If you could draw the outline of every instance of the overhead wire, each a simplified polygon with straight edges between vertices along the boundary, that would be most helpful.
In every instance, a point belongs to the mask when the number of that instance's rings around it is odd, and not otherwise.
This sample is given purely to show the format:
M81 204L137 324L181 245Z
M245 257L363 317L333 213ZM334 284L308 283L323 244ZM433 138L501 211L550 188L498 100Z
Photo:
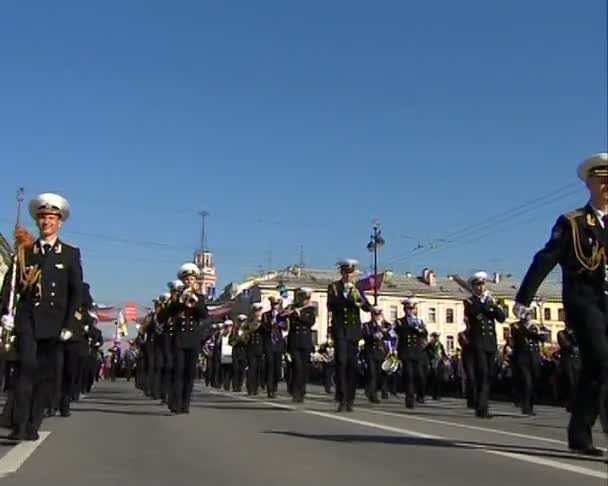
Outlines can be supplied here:
M535 211L569 196L576 194L580 191L578 184L568 184L557 189L548 194L538 197L509 209L483 219L477 223L469 224L461 229L448 234L435 241L440 241L435 245L430 247L422 245L407 252L384 261L385 266L401 262L414 256L424 255L430 251L450 246L461 241L464 238L491 228L495 228L502 223L507 223L511 221L515 218Z

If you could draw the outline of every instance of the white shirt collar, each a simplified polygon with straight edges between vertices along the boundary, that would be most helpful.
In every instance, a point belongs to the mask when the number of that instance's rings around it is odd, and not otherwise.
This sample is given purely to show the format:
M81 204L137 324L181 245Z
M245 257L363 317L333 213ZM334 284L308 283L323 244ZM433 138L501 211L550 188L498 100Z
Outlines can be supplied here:
M58 239L58 235L53 238L48 240L41 238L39 240L40 247L42 251L43 253L44 251L44 245L47 244L51 246L51 248L54 247L54 246Z
M606 216L606 213L602 210L595 208L591 202L589 204L592 209L596 215L602 228L604 228L604 224L603 217Z

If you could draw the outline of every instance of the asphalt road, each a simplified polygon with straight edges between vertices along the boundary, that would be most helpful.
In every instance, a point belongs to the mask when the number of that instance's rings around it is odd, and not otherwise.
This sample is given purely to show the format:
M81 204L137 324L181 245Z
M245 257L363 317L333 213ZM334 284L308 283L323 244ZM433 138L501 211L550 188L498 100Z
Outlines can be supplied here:
M333 485L386 484L425 486L447 484L454 486L478 484L505 485L608 485L608 466L605 459L585 458L569 453L565 441L566 412L556 407L539 407L537 417L522 417L511 404L493 404L494 419L476 419L460 400L450 399L428 403L413 411L406 411L401 400L394 398L379 405L369 405L360 394L354 413L335 414L332 399L313 386L305 403L294 405L285 393L270 402L263 396L253 398L198 386L190 415L170 416L166 409L146 398L128 382L101 383L93 394L76 404L71 419L53 418L44 422L41 441L12 445L4 440L0 442L0 479L2 486L161 485L298 485L329 484ZM598 428L595 445L606 447L608 442Z

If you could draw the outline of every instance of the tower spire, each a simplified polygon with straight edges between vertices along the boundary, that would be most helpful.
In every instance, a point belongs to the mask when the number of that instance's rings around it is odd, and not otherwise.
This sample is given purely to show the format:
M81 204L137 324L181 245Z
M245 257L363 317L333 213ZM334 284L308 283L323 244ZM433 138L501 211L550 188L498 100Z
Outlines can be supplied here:
M207 251L206 229L206 219L209 215L209 211L203 210L198 212L198 216L199 215L202 217L201 236L201 246L200 248L201 252Z

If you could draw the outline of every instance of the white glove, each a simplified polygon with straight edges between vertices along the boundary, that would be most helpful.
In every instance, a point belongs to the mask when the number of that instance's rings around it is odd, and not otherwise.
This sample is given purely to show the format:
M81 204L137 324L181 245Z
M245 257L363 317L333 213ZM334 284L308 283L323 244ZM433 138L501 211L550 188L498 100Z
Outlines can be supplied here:
M383 336L381 332L378 332L374 334L374 338L377 339L382 339Z
M389 336L394 339L397 337L397 333L393 330L392 329L389 333Z
M67 341L72 337L73 333L67 329L62 329L61 333L60 334L60 340L65 342L66 341Z
M89 327L90 326L86 325L84 327L84 332L88 332L89 331Z
M0 319L0 322L1 326L5 328L6 330L10 331L15 328L14 321L14 316L9 314L5 314L7 315L3 315Z
M513 311L517 319L523 319L526 315L529 310L529 308L520 303L516 302L514 306Z

